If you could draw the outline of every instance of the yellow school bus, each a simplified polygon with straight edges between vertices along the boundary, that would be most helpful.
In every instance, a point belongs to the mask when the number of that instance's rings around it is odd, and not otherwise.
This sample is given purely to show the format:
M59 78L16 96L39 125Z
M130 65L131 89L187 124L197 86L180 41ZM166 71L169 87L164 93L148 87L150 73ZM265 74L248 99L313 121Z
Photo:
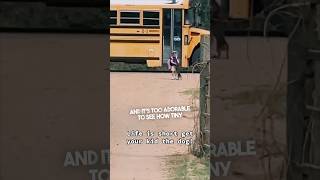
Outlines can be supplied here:
M192 26L189 9L191 8L190 1L192 0L111 0L110 19L110 53L111 61L142 62L147 64L150 67L160 67L166 64L171 52L176 51L181 62L181 67L187 67L198 60L200 49L199 50L201 36L205 34L209 34L209 31Z

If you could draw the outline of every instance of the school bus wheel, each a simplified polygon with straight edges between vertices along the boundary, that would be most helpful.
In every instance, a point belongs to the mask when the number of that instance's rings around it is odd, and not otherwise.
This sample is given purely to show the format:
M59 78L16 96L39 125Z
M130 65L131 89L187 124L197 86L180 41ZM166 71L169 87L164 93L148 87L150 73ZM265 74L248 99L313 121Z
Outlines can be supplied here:
M193 65L199 62L200 62L200 47L197 47L193 52L191 58L190 57L190 61L189 65Z

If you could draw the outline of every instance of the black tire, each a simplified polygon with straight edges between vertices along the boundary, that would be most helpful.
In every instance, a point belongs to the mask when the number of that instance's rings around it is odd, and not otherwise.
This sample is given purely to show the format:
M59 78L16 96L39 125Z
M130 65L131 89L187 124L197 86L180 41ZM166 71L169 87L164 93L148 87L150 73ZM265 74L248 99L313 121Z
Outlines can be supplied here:
M192 55L191 60L189 65L193 66L195 64L200 62L200 54L201 50L200 52L200 47L199 47L195 49Z

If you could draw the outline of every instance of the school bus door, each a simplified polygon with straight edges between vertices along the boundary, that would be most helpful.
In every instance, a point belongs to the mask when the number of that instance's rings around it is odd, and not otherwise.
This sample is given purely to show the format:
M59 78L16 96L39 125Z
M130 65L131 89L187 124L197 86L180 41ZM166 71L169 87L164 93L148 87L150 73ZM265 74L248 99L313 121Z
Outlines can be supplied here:
M166 64L172 51L176 51L179 59L181 60L182 56L182 10L180 9L163 9L163 34L162 32L163 38L163 57L163 64Z

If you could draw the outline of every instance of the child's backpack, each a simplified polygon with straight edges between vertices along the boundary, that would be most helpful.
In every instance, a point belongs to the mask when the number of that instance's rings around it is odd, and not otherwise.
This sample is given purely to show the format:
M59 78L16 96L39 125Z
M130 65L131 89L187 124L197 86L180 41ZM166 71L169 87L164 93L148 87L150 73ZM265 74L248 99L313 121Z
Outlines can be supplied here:
M178 60L176 56L171 56L172 60L172 65L178 65L179 61L178 63Z

